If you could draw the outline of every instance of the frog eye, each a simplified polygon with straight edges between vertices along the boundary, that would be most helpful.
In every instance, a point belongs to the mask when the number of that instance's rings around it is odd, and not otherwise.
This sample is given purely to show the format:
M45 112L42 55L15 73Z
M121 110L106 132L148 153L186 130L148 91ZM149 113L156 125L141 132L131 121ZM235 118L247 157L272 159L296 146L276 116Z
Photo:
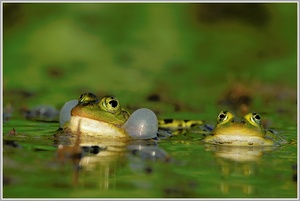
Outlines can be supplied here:
M117 100L112 100L110 101L109 102L110 106L113 108L115 108L119 105Z
M218 122L222 122L226 120L227 120L228 117L227 112L228 111L223 111L219 113L218 118Z
M224 111L220 112L217 119L217 123L220 124L226 124L226 123L235 121L235 117L234 113L233 113L230 111Z
M252 113L251 120L251 121L256 123L259 124L261 123L261 119L260 115L256 113Z
M78 102L79 104L84 102L84 101L86 94L87 93L82 93L84 94L81 94L78 100Z
M97 96L95 94L91 93L84 93L79 97L78 102L79 104L83 104L84 105L92 103L97 103L99 101Z
M106 111L110 112L111 113L115 113L115 112L120 110L120 105L118 99L113 96L106 96L101 99L102 105Z
M79 100L82 100L83 98L86 94L87 93L84 93L80 95Z

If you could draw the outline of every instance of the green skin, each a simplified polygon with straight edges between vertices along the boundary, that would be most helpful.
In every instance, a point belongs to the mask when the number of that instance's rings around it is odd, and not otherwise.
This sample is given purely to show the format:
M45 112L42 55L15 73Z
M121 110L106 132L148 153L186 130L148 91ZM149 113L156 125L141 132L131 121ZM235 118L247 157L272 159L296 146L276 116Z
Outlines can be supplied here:
M204 142L212 144L220 144L240 146L274 145L277 141L283 141L280 137L273 133L264 129L261 124L259 115L255 113L250 113L246 115L241 119L237 118L233 113L226 111L222 111L218 117L218 121L214 129L209 135L204 138ZM114 96L106 96L99 100L93 93L85 93L87 94L82 94L78 100L78 104L72 109L71 114L73 116L83 117L106 123L112 128L114 128L122 133L125 133L121 128L129 118L130 114L120 106L119 102Z
M111 96L107 96L103 97L100 101L96 99L90 94L84 94L79 98L79 102L78 105L73 108L71 112L72 117L73 116L77 116L84 117L111 124L113 126L120 127L126 122L130 115L127 111L120 106L119 102L115 97Z
M272 132L264 129L261 124L261 120L260 116L256 113L250 113L246 115L241 119L237 117L232 113L228 111L222 111L218 116L218 121L214 129L211 134L205 137L203 141L207 143L213 144L217 144L237 146L269 146L274 145L282 139L278 136Z
M91 93L84 93L79 97L78 101L78 105L74 107L71 113L72 116L76 116L83 117L96 120L102 122L108 123L114 126L120 127L126 122L130 115L129 112L122 108L121 107L118 100L112 96L106 96L99 100L95 94ZM158 122L160 128L170 128L174 129L185 128L189 128L196 125L202 125L205 123L200 120L185 120L163 119L159 119Z
M82 134L81 136L84 142L88 142L89 140L102 139L108 139L131 140L131 138L125 130L123 126L129 118L130 114L120 106L119 101L115 97L111 96L106 96L99 100L95 94L89 93L85 93L80 96L77 104L71 111L71 119L64 124L63 128L70 133L76 134L78 130Z

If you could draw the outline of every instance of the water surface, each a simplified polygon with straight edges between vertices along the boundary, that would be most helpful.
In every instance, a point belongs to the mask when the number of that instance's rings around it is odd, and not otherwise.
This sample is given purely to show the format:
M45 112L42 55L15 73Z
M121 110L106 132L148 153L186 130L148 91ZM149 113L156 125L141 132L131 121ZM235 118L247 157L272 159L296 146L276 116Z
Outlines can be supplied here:
M173 197L182 198L186 197L199 198L224 198L228 197L249 198L297 198L296 165L297 159L296 128L287 128L281 131L290 143L279 147L265 148L233 148L221 146L211 146L201 143L202 135L195 133L187 133L162 140L158 143L148 144L137 142L126 144L105 144L98 142L93 145L82 148L75 145L59 147L60 142L55 141L53 135L59 126L58 122L37 122L26 120L12 120L4 123L3 131L4 135L3 144L3 197L8 198L102 198L129 198L133 197L140 198ZM14 127L16 133L9 133Z

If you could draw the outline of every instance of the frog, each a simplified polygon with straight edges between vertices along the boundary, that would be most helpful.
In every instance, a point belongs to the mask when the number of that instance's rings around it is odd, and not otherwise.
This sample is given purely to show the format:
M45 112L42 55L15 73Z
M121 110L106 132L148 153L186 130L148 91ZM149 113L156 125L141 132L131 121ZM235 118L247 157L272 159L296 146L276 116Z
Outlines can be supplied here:
M102 122L110 123L115 125L119 127L126 122L130 115L130 113L123 108L121 106L118 99L116 97L112 96L105 96L100 99L96 98L94 94L90 93L86 93L86 94L81 95L78 100L78 104L71 110L71 116L79 116L101 121Z
M118 99L114 96L103 96L100 100L94 93L83 93L77 100L73 100L66 102L60 111L60 129L69 131L71 133L75 133L79 131L85 136L124 140L141 139L149 139L157 137L158 126L156 114L152 110L145 108L141 108L135 111L131 114L122 107Z
M170 133L171 136L177 136L186 135L189 133L200 133L204 135L208 132L210 128L206 126L208 126L205 122L204 120L196 119L180 119L172 118L169 118L165 119L158 119L158 125L160 132L164 131Z
M174 130L183 129L190 129L197 126L201 126L205 124L205 121L201 120L193 119L175 119L170 118L166 119L158 119L159 128L164 129Z
M225 145L236 146L272 146L280 144L286 141L272 130L264 129L261 122L261 117L259 113L253 112L249 113L245 115L240 119L231 111L222 111L218 114L216 126L213 129L210 134L206 136L203 140L203 142L211 144Z
M129 121L131 114L121 106L119 100L114 96L103 96L100 100L94 93L82 93L77 100L71 100L64 105L60 112L60 127L69 129L73 132L75 132L79 125L79 120L82 121L80 128L84 133L96 136L100 133L98 130L107 133L107 137L128 139L135 138L143 138L153 136L155 137L167 138L173 135L178 135L177 131L187 130L197 126L204 125L204 121L200 120L167 119L157 119L157 124L154 119L155 114L151 111L147 110L146 108L136 111ZM153 134L144 134L150 130L149 126L145 126L145 124L152 125L152 129L156 129L156 123L158 128L156 137L152 132L149 132ZM111 128L108 130L100 129L103 125L104 124L104 128ZM130 137L128 137L128 132L134 134ZM143 127L145 129L143 132L139 131ZM152 119L148 122L147 118ZM98 125L99 121L103 123ZM108 134L113 131L114 134ZM88 120L89 125L86 125Z

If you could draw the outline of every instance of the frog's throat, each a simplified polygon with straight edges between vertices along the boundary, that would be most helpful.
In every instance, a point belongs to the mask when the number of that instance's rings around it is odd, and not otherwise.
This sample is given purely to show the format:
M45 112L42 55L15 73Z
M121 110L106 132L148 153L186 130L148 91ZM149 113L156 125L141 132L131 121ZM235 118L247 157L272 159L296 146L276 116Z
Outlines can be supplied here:
M235 146L270 146L274 145L274 141L270 139L266 139L261 137L254 136L250 136L232 135L218 135L210 136L212 135L208 136L203 140L203 141L207 143L224 145Z
M83 117L77 116L71 116L69 124L68 128L69 127L70 128L72 132L76 132L79 127L80 133L86 136L116 139L130 139L129 135L127 134L125 130L121 128L114 125L99 121Z

